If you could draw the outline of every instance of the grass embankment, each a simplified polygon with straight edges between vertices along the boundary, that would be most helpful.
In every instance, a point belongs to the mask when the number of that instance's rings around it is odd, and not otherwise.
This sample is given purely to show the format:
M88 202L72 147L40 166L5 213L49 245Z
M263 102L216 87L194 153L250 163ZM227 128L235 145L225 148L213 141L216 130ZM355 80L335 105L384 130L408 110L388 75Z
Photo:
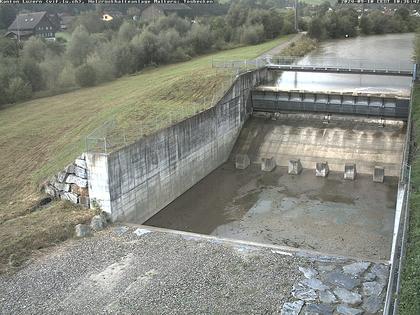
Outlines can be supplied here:
M85 150L85 136L106 121L114 117L118 125L123 127L125 133L129 140L140 136L140 132L148 132L141 126L152 127L157 118L171 111L177 120L196 111L195 102L216 92L229 81L231 75L211 68L211 59L249 59L254 58L285 41L288 37L283 38L257 45L233 49L194 59L190 61L147 70L135 76L128 76L104 85L83 89L52 97L37 99L4 108L0 113L0 270L6 268L12 253L13 263L17 264L28 256L32 250L44 247L70 237L76 223L88 220L92 213L63 202L53 202L48 207L32 212L28 210L40 199L39 185L43 180L59 171ZM206 103L203 107L210 105Z
M417 148L420 143L420 85L416 85L414 92L414 98L412 111L413 134L415 145L412 149L412 166L411 179L412 189L410 197L410 214L408 236L406 256L403 268L403 273L401 287L401 296L399 313L403 315L415 315L420 314L420 155Z
M300 38L295 42L290 43L282 52L282 55L287 56L298 57L302 57L318 47L318 42L315 40L307 36L303 36Z

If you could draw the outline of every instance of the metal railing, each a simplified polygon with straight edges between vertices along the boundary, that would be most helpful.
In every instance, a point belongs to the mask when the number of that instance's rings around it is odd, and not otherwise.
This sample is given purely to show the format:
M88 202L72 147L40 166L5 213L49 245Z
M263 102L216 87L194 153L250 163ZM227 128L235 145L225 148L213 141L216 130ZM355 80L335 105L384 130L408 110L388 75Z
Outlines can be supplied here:
M409 218L409 206L411 186L411 178L410 153L411 144L412 122L412 110L414 86L412 84L409 111L409 116L407 126L406 139L404 144L403 155L398 191L402 189L404 193L401 205L401 212L399 213L397 231L394 230L394 235L390 261L391 267L389 277L384 310L384 315L394 315L398 314L398 310L400 295L400 290L402 267L404 262L408 228Z
M239 73L268 66L276 66L274 65L284 66L289 65L312 68L328 68L345 69L349 70L354 69L362 69L387 72L413 72L413 63L409 62L397 61L399 62L391 64L388 62L379 62L368 59L329 58L296 57L288 56L278 56L264 55L256 59L250 60L236 60L214 59L212 61L212 67L215 68L233 69Z
M232 75L227 81L223 83L220 89L210 97L205 97L193 102L186 102L185 106L178 106L174 108L167 108L162 112L155 114L150 114L135 126L124 127L122 122L119 123L116 116L107 121L87 135L85 139L86 152L107 154L120 148L126 145L134 142L146 136L193 116L215 105L224 96L226 92L231 86L236 77Z

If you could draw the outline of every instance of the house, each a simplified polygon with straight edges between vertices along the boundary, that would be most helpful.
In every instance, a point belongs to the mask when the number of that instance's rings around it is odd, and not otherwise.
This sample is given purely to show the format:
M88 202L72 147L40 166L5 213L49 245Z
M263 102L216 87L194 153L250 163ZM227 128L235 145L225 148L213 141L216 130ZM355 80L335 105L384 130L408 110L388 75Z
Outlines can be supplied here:
M190 7L186 5L181 3L179 4L159 4L155 3L147 6L142 12L140 16L140 20L154 20L162 16L166 16L173 13L182 16L188 13L191 9Z
M121 12L112 10L114 11L106 11L102 13L102 20L105 21L111 21L115 18L121 17L124 15Z
M6 37L18 39L26 39L32 36L37 36L48 39L55 39L55 33L57 30L53 22L49 18L47 12L43 11L41 12L37 12L21 14L18 14L12 24L8 27L8 31L5 35Z

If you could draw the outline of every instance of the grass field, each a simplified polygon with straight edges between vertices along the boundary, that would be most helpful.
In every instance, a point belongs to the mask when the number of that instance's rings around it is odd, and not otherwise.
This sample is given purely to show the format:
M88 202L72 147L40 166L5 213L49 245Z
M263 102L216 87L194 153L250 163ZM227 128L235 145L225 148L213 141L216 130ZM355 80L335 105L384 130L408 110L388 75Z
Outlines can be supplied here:
M54 202L36 211L31 210L40 198L39 185L46 179L64 167L85 150L85 136L107 120L114 119L123 130L129 141L150 130L141 127L154 126L155 119L171 111L175 116L171 119L179 119L196 111L195 103L218 92L222 87L226 87L232 75L211 68L212 58L223 59L247 59L254 58L288 39L288 36L282 38L258 45L238 48L196 58L190 61L146 70L136 76L128 76L107 84L91 88L82 89L65 94L37 99L0 109L0 168L2 172L0 179L0 269L6 269L10 264L19 265L32 251L61 241L71 236L75 223L87 221L92 215L91 211L80 209L64 202ZM203 107L211 105L207 102L200 105Z
M413 134L416 145L412 151L413 156L411 177L412 191L410 197L410 212L409 227L406 256L403 268L403 274L401 287L400 314L405 315L415 315L420 314L420 226L420 156L417 151L417 147L420 143L420 85L417 85L415 88L412 112L413 122Z

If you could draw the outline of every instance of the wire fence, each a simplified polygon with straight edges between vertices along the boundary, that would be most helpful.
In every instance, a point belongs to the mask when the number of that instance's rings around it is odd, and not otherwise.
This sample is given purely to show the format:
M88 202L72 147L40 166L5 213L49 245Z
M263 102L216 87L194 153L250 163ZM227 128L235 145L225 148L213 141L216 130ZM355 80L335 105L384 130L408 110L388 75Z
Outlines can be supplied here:
M379 71L413 71L413 63L408 61L400 61L394 60L391 62L379 62L372 59L360 59L338 58L297 57L293 56L280 56L264 55L256 59L250 60L235 60L213 59L212 62L212 67L215 68L232 69L238 73L244 72L269 66L278 65L291 65L303 67L320 68L360 69L363 69Z
M103 153L107 154L144 137L167 127L182 121L203 111L214 106L221 100L232 84L236 77L233 73L230 77L221 84L221 88L210 96L201 98L195 101L185 101L185 105L172 108L167 108L156 114L151 114L137 123L124 124L114 117L106 121L100 126L93 130L85 139L86 152L95 153Z

